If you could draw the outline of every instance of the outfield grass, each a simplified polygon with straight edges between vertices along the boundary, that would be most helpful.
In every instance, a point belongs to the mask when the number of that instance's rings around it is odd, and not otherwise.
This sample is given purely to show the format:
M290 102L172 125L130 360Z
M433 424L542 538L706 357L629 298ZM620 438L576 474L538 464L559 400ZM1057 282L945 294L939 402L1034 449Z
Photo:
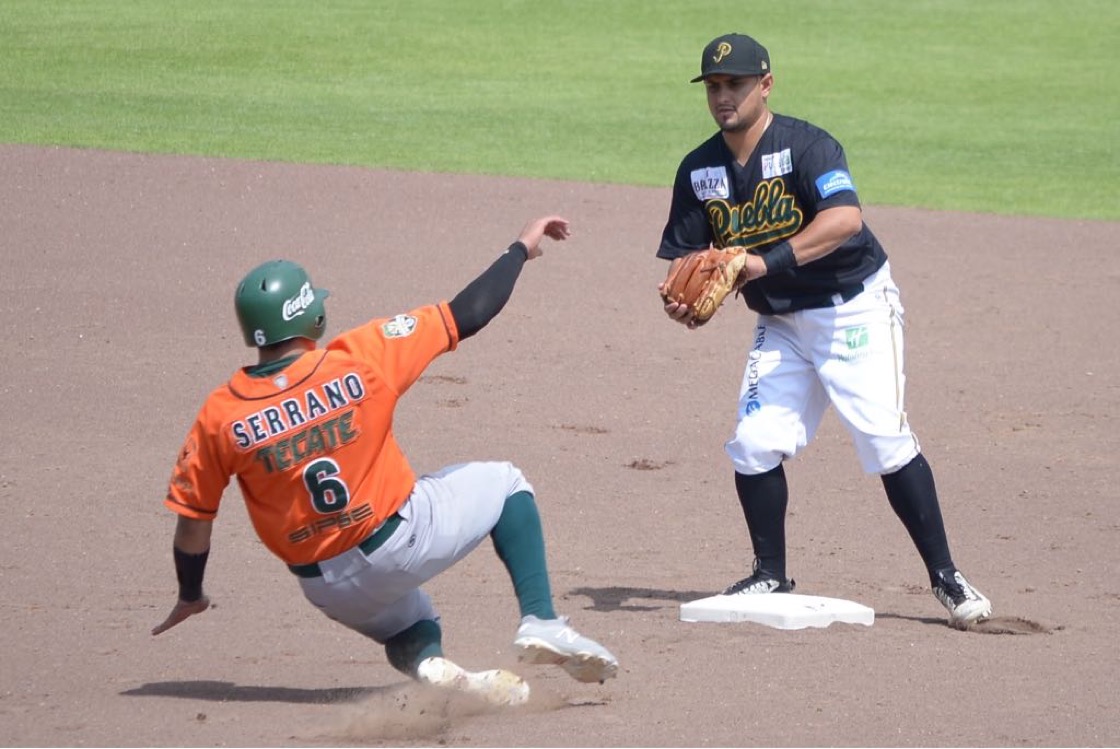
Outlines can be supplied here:
M1064 217L1120 219L1118 136L1120 5L1113 0L1075 0L809 1L784 6L678 0L345 0L190 0L3 0L0 17L0 142L70 146L668 186L681 155L713 131L700 87L689 84L705 42L725 31L752 33L770 48L776 79L773 109L812 120L841 138L865 203Z

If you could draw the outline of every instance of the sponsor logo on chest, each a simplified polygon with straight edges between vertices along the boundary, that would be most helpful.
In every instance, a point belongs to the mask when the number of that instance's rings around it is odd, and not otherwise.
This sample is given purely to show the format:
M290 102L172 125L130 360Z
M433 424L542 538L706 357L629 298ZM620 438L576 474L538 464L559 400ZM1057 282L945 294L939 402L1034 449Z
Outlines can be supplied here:
M730 195L728 174L725 167L709 167L693 170L691 174L691 183L696 197L702 201L714 199L727 199Z
M792 160L790 149L786 148L779 152L766 154L761 157L762 175L763 179L769 179L791 173L793 170Z

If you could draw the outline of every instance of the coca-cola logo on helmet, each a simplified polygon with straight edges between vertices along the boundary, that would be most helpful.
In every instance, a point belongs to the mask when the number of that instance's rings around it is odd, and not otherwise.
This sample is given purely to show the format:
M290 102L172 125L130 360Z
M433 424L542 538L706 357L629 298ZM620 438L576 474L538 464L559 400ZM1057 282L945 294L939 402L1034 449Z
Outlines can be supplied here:
M315 295L310 282L305 282L296 296L286 300L283 305L282 312L283 320L287 322L303 314L306 310L315 300Z

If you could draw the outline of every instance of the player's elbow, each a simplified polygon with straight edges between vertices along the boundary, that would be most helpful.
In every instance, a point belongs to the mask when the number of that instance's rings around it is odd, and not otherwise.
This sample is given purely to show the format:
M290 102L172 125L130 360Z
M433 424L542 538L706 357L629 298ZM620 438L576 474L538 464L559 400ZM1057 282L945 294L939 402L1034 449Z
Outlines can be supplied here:
M830 234L839 240L840 245L860 232L863 225L862 213L859 207L853 206L843 206L829 209L821 213L818 218L826 216Z

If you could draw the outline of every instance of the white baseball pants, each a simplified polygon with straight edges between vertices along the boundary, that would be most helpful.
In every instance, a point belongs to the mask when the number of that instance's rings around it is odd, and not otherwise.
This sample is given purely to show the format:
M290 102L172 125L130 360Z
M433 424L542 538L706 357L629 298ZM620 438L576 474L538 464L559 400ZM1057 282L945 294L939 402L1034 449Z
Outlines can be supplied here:
M910 430L904 409L903 338L903 308L888 263L864 282L864 291L847 302L828 308L803 310L783 315L759 315L740 390L737 427L725 448L737 472L747 475L762 474L791 458L811 442L829 405L833 405L854 443L864 472L876 474L891 473L905 466L921 450L915 435Z

